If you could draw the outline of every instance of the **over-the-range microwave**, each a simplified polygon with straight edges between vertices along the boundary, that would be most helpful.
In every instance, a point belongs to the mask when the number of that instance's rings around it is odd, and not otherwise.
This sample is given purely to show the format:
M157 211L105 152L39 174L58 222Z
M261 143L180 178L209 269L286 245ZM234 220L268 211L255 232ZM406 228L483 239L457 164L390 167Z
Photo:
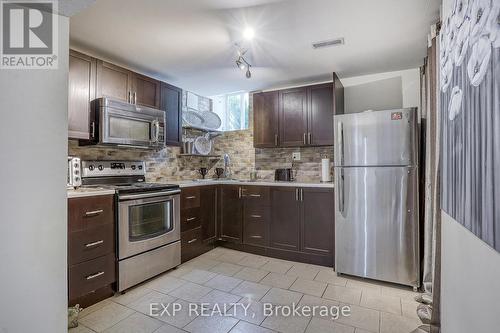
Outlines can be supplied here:
M165 111L150 108L108 98L99 98L92 102L93 113L91 117L90 129L91 133L91 140L80 140L80 144L86 145L93 144L103 145L126 146L141 148L161 148L165 146Z

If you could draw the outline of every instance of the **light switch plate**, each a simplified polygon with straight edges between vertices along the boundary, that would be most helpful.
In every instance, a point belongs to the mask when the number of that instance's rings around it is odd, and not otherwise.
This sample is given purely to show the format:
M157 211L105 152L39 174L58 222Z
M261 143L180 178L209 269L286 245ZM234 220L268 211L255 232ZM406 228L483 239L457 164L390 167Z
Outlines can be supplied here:
M293 152L292 155L292 160L295 161L300 161L301 159L301 153L299 152Z

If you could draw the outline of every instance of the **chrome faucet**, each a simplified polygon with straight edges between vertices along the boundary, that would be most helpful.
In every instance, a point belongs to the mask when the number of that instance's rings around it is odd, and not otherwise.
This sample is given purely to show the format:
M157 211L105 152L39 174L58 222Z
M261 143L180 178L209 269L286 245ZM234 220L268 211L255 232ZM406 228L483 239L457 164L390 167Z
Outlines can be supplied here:
M225 153L223 158L224 160L224 176L225 178L229 178L231 175L231 170L230 163L231 163L229 154Z

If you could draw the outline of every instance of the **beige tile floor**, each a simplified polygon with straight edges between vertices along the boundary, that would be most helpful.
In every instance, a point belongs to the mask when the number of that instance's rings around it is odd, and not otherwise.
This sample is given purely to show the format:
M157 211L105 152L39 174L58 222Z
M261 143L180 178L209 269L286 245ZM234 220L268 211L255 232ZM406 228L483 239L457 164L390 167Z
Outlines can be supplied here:
M136 287L121 295L117 295L83 310L81 314L79 327L68 332L73 333L111 332L130 333L171 333L178 332L243 333L288 332L305 333L326 332L349 333L409 333L421 324L415 312L417 304L413 299L416 294L409 288L344 276L340 277L330 268L270 258L218 247L211 251ZM289 317L277 316L264 317L262 303L270 303L274 306L287 305L293 303L303 305L350 306L351 315L334 320L328 316ZM237 302L250 305L250 309L246 316L242 310L229 311L229 315L208 317L190 315L187 309L190 302L209 304L209 308ZM182 310L175 315L148 316L151 302L182 304Z

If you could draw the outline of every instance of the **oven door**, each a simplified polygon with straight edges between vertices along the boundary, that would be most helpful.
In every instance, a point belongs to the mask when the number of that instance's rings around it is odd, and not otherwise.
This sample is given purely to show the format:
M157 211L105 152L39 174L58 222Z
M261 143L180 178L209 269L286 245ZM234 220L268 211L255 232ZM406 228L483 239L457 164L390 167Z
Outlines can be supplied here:
M130 194L119 196L118 219L118 255L120 260L154 249L179 240L180 238L180 190L162 192Z

